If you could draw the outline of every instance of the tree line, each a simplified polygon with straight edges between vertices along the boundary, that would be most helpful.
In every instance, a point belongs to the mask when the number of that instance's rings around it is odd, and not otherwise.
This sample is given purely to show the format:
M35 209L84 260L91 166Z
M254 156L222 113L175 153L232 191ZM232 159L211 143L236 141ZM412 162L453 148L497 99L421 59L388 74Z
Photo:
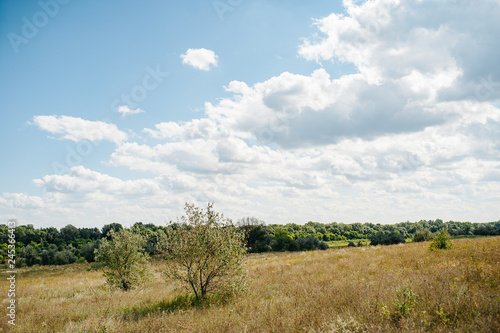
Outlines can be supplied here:
M247 252L254 253L277 251L296 251L322 249L328 249L328 241L350 241L352 245L354 240L369 240L371 245L384 245L402 243L409 239L416 241L430 240L434 234L444 229L450 236L493 235L500 235L500 221L487 223L478 223L435 220L423 220L416 222L404 222L392 225L365 223L344 224L335 222L326 224L310 221L303 225L293 223L283 224L268 224L253 217L248 217L239 220L236 224L227 226L242 234ZM101 228L78 228L72 225L67 225L59 230L53 227L36 229L31 224L16 226L16 267L36 265L62 265L77 262L95 262L95 251L102 243L111 239L111 234L124 229L120 223L110 223ZM179 223L171 223L165 226L159 226L137 222L129 229L145 238L143 245L145 253L151 256L159 254L158 246L162 236L180 227ZM0 227L0 263L4 264L8 258L8 227L3 223Z

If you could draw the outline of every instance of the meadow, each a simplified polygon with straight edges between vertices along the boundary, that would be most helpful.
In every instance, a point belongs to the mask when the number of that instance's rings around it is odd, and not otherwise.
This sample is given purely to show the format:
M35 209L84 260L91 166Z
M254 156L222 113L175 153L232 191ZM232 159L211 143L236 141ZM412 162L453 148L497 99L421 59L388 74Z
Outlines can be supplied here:
M2 296L0 332L312 332L500 332L500 237L455 239L450 250L428 251L429 242L399 244L390 246L336 247L323 251L247 254L248 289L245 294L226 300L213 298L208 302L192 305L184 294L162 276L165 263L160 260L153 261L156 276L150 283L127 292L108 289L100 271L90 270L90 264L74 264L62 266L37 266L21 268L16 282L17 310L16 326L8 325L6 313L8 283L4 277L0 283Z

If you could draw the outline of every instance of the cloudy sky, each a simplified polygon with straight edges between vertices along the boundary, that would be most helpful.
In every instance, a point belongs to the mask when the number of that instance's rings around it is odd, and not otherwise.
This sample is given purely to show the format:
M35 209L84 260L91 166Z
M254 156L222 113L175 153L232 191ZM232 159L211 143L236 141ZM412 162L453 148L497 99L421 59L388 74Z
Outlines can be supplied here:
M37 227L73 225L92 227L114 222L130 225L138 221L161 224L182 215L185 202L201 205L214 201L216 209L235 220L252 215L269 223L342 222L394 223L408 220L435 219L481 222L500 220L500 0L466 1L431 0L309 1L230 0L200 1L71 1L66 0L0 1L0 113L0 220L15 218L22 224L32 223Z

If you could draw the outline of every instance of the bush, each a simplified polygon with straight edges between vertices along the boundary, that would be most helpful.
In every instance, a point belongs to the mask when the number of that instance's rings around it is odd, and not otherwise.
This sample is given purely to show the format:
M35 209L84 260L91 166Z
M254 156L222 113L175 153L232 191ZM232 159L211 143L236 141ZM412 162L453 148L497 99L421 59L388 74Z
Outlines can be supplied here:
M109 285L122 289L126 291L145 281L150 277L150 273L148 265L149 256L143 252L144 237L127 229L123 229L118 232L111 230L108 233L112 241L104 241L96 251L96 255L95 260L99 263L103 265L104 271L103 275L105 276Z
M224 218L222 214L213 211L213 204L208 204L206 212L192 205L186 204L186 216L181 219L181 223L167 229L163 249L164 256L169 261L165 272L168 277L181 282L183 287L193 291L196 299L203 299L210 293L221 295L230 295L244 290L246 286L246 274L243 266L246 250L244 242L244 235L234 227L231 220Z
M448 249L452 247L451 239L446 229L443 229L438 232L435 235L432 242L429 247L430 250L444 249Z
M37 256L37 252L33 245L30 244L22 248L20 252L20 256L24 258L27 266L31 266L36 264L40 264L42 263L42 259L41 258Z
M425 230L420 230L416 231L413 237L413 242L419 242L428 241L432 239L432 235L429 230L430 229L423 229Z
M273 251L297 251L300 249L299 245L286 231L282 230L278 230L275 234L272 241L271 246Z
M296 241L298 245L300 250L314 250L319 249L324 250L328 248L328 246L325 242L318 240L318 238L312 236L308 236L306 237L301 237L296 239Z
M370 244L373 245L388 245L402 243L406 242L404 237L398 230L395 230L390 232L388 231L380 231L373 234L369 236Z
M238 227L243 232L244 236L245 244L247 248L248 252L253 253L267 252L271 250L271 243L273 239L265 225L257 225L245 224Z
M95 261L95 250L98 249L101 242L102 241L98 240L94 242L89 242L84 245L80 248L80 254L86 261L90 263Z
M68 250L63 250L65 251L60 251L55 254L54 259L54 263L57 265L64 265L68 264L73 263L76 261L76 257L73 252L72 252Z

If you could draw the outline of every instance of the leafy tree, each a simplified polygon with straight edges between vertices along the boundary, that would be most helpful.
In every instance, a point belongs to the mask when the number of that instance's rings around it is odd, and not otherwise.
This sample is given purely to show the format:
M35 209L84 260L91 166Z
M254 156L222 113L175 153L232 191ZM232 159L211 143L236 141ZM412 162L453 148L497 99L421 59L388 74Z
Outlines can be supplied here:
M80 248L79 254L88 262L90 263L95 261L95 250L98 249L101 242L102 241L98 240L94 242L89 242L84 245Z
M308 236L306 237L297 238L296 241L299 246L300 251L301 250L314 250L319 249L324 250L328 249L328 245L324 242L312 236Z
M238 226L239 230L243 233L244 237L244 243L250 253L254 253L267 252L271 250L271 246L272 237L270 234L269 230L266 226L264 221L259 220L254 217L248 217L242 219L238 221Z
M42 262L41 258L37 256L37 252L35 247L30 244L23 248L22 249L20 255L24 258L27 266L31 266L36 264L40 264Z
M428 241L432 239L432 235L429 230L430 229L423 229L425 230L420 230L416 231L413 237L413 242L419 242Z
M106 237L107 241L111 239L110 231L113 230L114 232L118 232L123 229L122 225L118 223L112 223L110 224L104 225L101 231L102 237Z
M372 245L389 245L393 244L404 243L405 239L403 235L397 230L394 230L390 231L379 231L373 234L369 237L370 243Z
M213 210L213 204L208 204L206 211L192 205L186 204L185 210L186 216L182 217L180 223L177 223L175 228L168 228L163 246L164 257L169 261L165 272L168 277L178 281L187 289L192 290L197 300L205 298L208 293L223 295L233 294L244 289L246 285L246 275L244 271L243 264L246 249L244 245L243 234L233 226L231 220L224 218L223 215Z
M79 229L70 224L64 227L60 230L60 234L65 242L67 242L75 240L78 238L79 238Z
M63 250L65 251L60 251L55 254L54 259L54 263L57 265L64 265L68 264L73 263L76 261L76 257L72 251L68 250Z
M150 273L148 263L149 256L143 252L144 237L127 229L123 229L118 232L113 230L109 230L108 234L112 240L103 242L96 251L96 255L95 260L103 265L105 276L109 285L122 289L126 291L145 281L150 277Z
M451 239L446 229L443 229L438 232L435 235L432 242L429 247L430 250L443 249L448 249L452 247Z
M274 238L271 245L273 251L297 251L300 249L298 244L286 231L282 230L278 230L274 235Z

